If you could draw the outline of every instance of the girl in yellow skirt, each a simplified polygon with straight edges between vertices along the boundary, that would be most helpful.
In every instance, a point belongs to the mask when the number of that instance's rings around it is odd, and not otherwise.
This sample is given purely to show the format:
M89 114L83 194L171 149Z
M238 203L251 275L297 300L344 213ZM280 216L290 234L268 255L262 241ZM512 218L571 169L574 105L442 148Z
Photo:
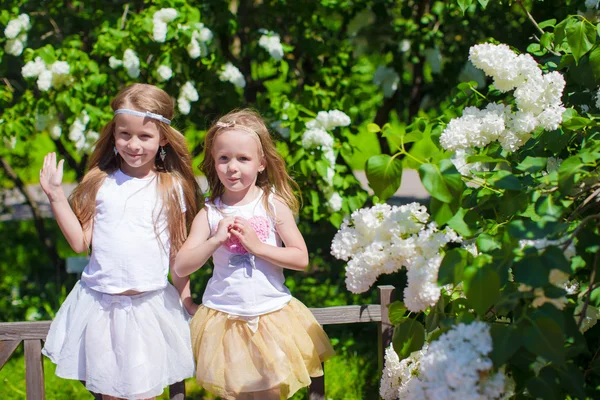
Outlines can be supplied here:
M295 223L294 214L298 212L298 202L292 190L294 183L287 173L284 161L278 153L262 118L251 110L241 110L227 114L208 130L204 143L205 157L201 167L208 180L211 192L205 206L195 218L188 239L178 253L175 263L175 271L181 278L189 275L204 265L209 258L213 257L214 270L203 297L203 302L191 322L192 344L196 362L196 375L198 383L211 392L228 399L271 399L290 398L297 390L310 384L311 378L323 375L322 362L334 354L329 339L310 311L299 301L292 297L284 282L283 269L304 270L308 263L308 254L305 242Z

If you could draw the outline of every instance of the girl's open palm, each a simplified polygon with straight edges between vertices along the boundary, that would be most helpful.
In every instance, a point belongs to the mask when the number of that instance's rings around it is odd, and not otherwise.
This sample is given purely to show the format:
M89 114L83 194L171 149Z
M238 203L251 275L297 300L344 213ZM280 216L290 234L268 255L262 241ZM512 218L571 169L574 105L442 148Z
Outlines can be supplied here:
M44 159L43 167L40 171L40 184L46 195L50 197L58 190L62 190L61 186L63 175L63 168L64 160L60 160L57 165L56 160L56 154L53 152L47 154Z

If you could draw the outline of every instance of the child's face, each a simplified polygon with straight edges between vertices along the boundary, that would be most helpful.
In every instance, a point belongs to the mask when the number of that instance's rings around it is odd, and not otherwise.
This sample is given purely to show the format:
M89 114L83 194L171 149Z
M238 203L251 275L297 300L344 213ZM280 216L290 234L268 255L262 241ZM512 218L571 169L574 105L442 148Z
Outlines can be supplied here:
M166 144L166 140L162 139L158 126L158 122L152 119L126 114L119 114L114 117L115 125L114 135L115 141L115 145L121 157L125 162L120 165L123 172L132 176L143 176L150 171L155 169L155 158L160 146Z
M226 191L235 192L240 192L249 190L255 185L259 172L264 171L264 162L260 152L258 141L252 134L241 130L231 129L219 134L215 139L213 144L212 153L215 162L215 166L218 176Z

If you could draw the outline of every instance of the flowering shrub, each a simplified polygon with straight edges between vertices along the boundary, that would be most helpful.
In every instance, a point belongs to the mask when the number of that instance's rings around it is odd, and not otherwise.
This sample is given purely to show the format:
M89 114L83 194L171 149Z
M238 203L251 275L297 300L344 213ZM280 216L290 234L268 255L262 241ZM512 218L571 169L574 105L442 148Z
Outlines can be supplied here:
M390 320L396 325L392 346L387 350L380 388L383 398L448 399L498 399L517 395L521 398L598 398L600 331L597 322L600 304L600 287L598 283L600 230L600 136L595 107L600 79L600 48L597 44L597 2L587 2L581 15L534 24L541 38L522 53L504 44L484 43L471 46L468 60L491 80L488 89L479 91L477 82L460 83L453 98L441 106L442 116L422 117L403 129L370 124L369 129L397 143L396 153L372 156L367 163L367 176L379 202L386 199L399 188L404 167L417 169L423 185L432 197L428 210L419 209L420 215L430 217L441 229L438 238L449 234L453 238L420 240L428 219L380 204L356 211L341 226L332 243L331 252L336 257L347 261L346 281L349 291L367 291L381 274L390 274L407 267L403 299L389 306ZM392 74L380 68L377 84L392 80ZM429 267L420 269L416 285L413 268L421 260ZM428 245L431 252L422 257L419 245ZM526 12L523 2L516 2Z

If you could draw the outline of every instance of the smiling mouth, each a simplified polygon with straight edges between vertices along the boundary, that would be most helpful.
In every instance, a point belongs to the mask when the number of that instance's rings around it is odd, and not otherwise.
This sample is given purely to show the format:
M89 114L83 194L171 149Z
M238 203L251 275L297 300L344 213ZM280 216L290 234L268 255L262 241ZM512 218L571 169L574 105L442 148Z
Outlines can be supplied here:
M130 157L135 158L140 157L143 155L141 154L135 154L127 153Z

